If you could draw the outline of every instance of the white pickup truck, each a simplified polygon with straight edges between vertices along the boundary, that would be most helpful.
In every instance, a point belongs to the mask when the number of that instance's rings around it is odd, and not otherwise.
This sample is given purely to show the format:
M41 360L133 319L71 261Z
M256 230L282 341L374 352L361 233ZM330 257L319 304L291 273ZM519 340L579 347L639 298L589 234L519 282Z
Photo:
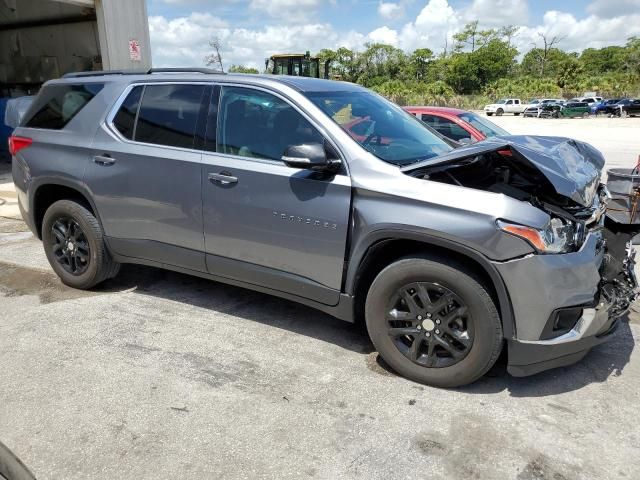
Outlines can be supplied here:
M487 116L491 116L495 113L498 117L506 113L512 113L517 116L521 114L525 109L527 105L523 104L520 99L514 98L507 98L505 99L501 99L494 103L485 106L484 110Z

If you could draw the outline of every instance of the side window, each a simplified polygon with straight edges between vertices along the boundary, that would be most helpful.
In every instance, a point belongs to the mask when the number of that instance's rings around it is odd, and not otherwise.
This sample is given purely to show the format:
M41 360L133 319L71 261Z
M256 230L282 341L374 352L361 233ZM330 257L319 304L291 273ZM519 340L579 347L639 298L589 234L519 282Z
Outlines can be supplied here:
M509 100L505 103L508 105L514 104L513 103L513 101L511 100Z
M136 124L134 140L147 143L187 148L193 148L197 122L205 89L204 85L169 84L167 85L149 85L145 86Z
M114 118L113 123L117 130L127 139L132 140L134 135L134 129L136 117L143 89L142 85L133 88L121 106Z
M518 105L520 104L520 100L515 100L514 103Z
M445 137L458 141L465 139L473 140L471 134L454 122L448 119L439 116L423 114L421 118L423 122L424 122Z
M235 87L222 87L219 107L217 133L217 152L222 153L262 159L280 160L288 146L324 142L322 135L296 110L286 102L271 94L249 88Z
M24 127L58 130L62 129L103 89L104 84L93 84L76 85L64 84L45 86L36 98L25 116L28 120L23 122Z

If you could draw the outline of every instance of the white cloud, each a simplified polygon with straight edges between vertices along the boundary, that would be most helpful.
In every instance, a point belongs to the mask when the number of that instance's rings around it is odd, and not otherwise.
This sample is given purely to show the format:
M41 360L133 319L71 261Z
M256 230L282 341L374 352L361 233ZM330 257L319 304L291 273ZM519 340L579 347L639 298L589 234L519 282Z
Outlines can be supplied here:
M338 42L338 34L327 24L292 25L285 28L278 26L269 26L259 29L232 28L224 21L209 14L194 13L189 16L168 20L161 16L151 16L149 22L154 66L160 67L173 66L202 66L204 57L209 51L208 41L215 35L221 40L223 61L226 67L232 64L241 64L262 70L264 66L264 59L274 53L316 51L326 47L336 47L343 42ZM363 43L363 37L354 32L345 37L355 46Z
M267 14L284 22L294 22L311 21L319 6L324 3L324 0L250 0L249 8L253 10L266 12Z
M594 0L589 7L590 15L581 19L562 11L547 11L538 25L527 25L528 15L526 2L519 0L472 0L470 4L456 9L446 0L428 0L415 18L396 30L383 24L369 32L353 30L339 33L331 24L307 21L284 25L285 20L281 18L288 5L296 5L294 9L314 19L311 13L321 4L333 0L251 0L253 10L277 16L273 20L265 19L260 28L236 28L220 18L208 13L193 13L188 16L170 19L160 16L149 17L154 66L202 66L203 58L208 53L208 41L215 35L221 39L224 65L242 64L263 70L265 58L275 53L317 51L323 48L337 48L343 46L353 49L362 49L365 42L384 42L401 48L408 52L418 48L428 47L438 54L447 45L450 49L453 44L452 36L470 20L469 11L484 12L479 18L481 28L510 24L520 26L518 34L513 41L521 53L531 48L533 43L541 44L539 34L562 37L560 48L577 51L590 47L624 44L629 36L640 35L640 11L607 17L594 14L602 0ZM624 0L606 0L610 3L626 4ZM238 0L219 0L228 3ZM191 0L164 0L174 2ZM497 25L494 18L502 19Z
M368 38L371 42L378 43L383 43L398 47L399 42L398 39L398 32L385 26L383 26L373 31L368 34Z
M404 6L400 3L386 2L380 1L378 8L378 14L383 18L389 20L395 20L403 17L405 12L404 11Z
M587 7L587 12L593 15L604 18L608 18L632 14L638 14L640 11L640 0L593 0Z
M599 48L610 45L617 45L624 44L627 38L634 35L640 35L640 12L632 15L618 16L611 18L603 18L592 15L586 18L578 20L571 14L558 11L548 11L544 15L542 24L534 27L522 27L515 41L522 51L532 47L532 43L541 44L540 33L550 37L556 36L562 40L556 45L564 50L579 51L588 48Z
M489 27L499 27L509 25L527 25L529 18L528 4L526 0L473 0L472 4L463 12L463 21L468 22L478 20L481 25Z
M402 29L399 38L400 47L408 51L425 47L430 48L435 51L443 49L445 45L451 46L452 41L451 36L460 29L462 23L460 14L453 9L449 4L447 0L430 0L427 4L420 12L414 22L407 23Z

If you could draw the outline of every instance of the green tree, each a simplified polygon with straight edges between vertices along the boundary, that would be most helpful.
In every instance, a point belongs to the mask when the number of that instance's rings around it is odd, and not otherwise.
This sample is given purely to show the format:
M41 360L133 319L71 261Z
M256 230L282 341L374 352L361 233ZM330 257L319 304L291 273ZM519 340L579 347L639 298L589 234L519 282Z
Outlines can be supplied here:
M240 65L232 65L229 69L230 74L231 73L236 73L253 74L257 74L261 72L257 71L259 70L252 67L248 67Z
M578 89L580 77L583 71L582 66L578 60L574 58L568 58L559 65L558 65L555 78L556 80L556 85L564 91L567 90L575 91Z
M429 67L434 62L434 56L433 51L427 48L418 48L409 56L408 65L410 77L419 80L425 80Z
M454 52L461 52L467 48L470 48L471 52L475 51L476 46L476 42L479 35L479 28L478 30L479 20L474 21L466 24L461 32L458 33L453 36L454 42Z

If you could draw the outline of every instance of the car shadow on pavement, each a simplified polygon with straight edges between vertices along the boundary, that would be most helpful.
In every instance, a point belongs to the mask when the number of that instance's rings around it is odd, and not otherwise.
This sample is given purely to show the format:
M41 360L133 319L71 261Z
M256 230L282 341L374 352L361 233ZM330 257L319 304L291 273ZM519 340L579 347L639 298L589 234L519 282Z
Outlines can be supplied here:
M506 390L514 397L538 397L551 396L581 389L589 384L606 382L611 376L619 377L630 360L635 343L628 316L621 319L617 330L609 341L594 348L580 361L573 365L543 372L528 377L514 378L506 372L506 356L499 361L486 376L473 384L459 389L459 391L474 394L487 394L496 393Z
M105 293L131 290L135 293L171 300L229 315L233 315L248 321L260 323L324 341L361 354L369 354L375 350L363 327L342 321L309 307L270 295L193 276L156 268L136 265L123 265L120 273L115 279L107 281L96 290Z
M131 290L135 293L171 300L222 313L236 316L248 321L260 323L317 339L364 355L368 368L386 376L397 376L376 353L363 326L346 323L314 309L297 303L269 295L209 280L156 268L134 265L123 265L121 273L116 279L106 282L99 290L104 293ZM455 389L461 393L478 394L489 394L507 391L514 397L534 397L551 396L580 389L590 384L606 382L609 377L621 375L630 358L635 345L628 318L623 318L614 336L610 341L595 348L581 361L573 365L522 378L511 377L506 370L506 355L502 355L496 365L481 379L471 385Z

